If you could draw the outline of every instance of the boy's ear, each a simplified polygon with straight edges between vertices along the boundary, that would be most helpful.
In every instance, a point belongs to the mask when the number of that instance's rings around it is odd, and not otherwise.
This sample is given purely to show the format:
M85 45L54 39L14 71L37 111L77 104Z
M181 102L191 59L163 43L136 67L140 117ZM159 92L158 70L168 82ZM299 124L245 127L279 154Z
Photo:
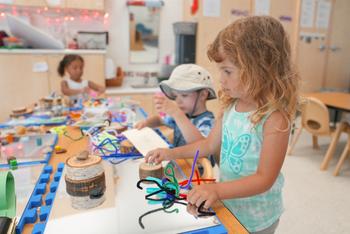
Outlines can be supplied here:
M199 94L200 95L200 99L204 101L207 100L209 93L210 92L206 89L202 89Z

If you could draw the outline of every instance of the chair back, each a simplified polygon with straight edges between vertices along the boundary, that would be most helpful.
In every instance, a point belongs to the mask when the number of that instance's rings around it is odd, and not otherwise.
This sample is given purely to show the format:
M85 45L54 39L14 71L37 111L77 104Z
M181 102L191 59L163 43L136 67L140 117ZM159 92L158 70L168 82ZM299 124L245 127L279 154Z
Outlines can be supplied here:
M309 132L314 135L328 135L330 134L330 130L329 123L330 123L329 116L329 112L325 104L318 99L312 97L308 97L306 101L302 106L302 126Z

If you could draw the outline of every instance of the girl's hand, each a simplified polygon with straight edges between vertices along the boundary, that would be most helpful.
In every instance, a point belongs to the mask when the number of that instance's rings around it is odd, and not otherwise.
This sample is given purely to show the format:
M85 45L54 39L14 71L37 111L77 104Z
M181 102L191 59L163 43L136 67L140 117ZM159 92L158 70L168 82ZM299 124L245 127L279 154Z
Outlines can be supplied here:
M216 188L217 188L216 184L204 184L196 186L188 193L187 198L188 203L197 207L198 208L201 204L201 203L205 201L205 203L203 207L205 209L209 209L213 203L220 199L219 198ZM188 210L191 214L196 215L197 211L197 209L194 214L192 209L189 206Z
M173 117L181 111L176 104L172 101L163 96L155 96L154 98L155 108L157 111L158 112L162 112L167 114L172 117Z
M85 94L89 94L90 90L90 88L88 87L86 87L82 89L82 93Z
M134 125L134 129L135 128L139 130L147 126L147 124L146 120L142 120L138 122Z
M154 163L158 164L162 162L164 160L170 160L170 150L168 149L163 148L159 148L154 150L153 150L147 153L147 155L145 157L145 161L148 163Z

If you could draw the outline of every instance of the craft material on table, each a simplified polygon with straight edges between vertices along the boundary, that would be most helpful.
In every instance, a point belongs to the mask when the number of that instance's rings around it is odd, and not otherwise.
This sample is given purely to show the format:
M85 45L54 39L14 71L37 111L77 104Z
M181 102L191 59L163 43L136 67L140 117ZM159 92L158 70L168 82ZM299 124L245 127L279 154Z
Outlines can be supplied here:
M141 179L145 179L148 177L153 177L161 179L163 176L163 168L161 164L155 164L143 162L139 165L139 178Z
M8 161L9 158L13 159L17 159L18 165L27 164L33 164L44 163L48 162L48 161L51 156L55 146L57 142L57 134L40 134L34 135L24 136L20 137L18 141L1 147L0 167L7 167Z
M199 154L197 150L192 166L191 174L185 185L180 185L176 177L175 172L175 164L172 162L167 164L164 170L164 177L162 178L148 177L144 179L140 179L137 184L137 187L142 190L144 188L140 185L143 183L154 184L158 187L150 187L146 189L146 193L145 198L149 204L153 204L158 205L158 207L143 214L139 218L139 224L141 228L146 229L142 221L143 218L151 214L162 211L166 213L178 213L178 208L173 208L174 205L177 204L183 205L187 207L188 205L186 201L187 196L187 192L191 189L191 184L195 170L195 165L197 161ZM198 217L203 217L212 216L216 213L209 210L204 209L205 200L197 208ZM198 171L196 174L198 182L200 180Z
M51 117L45 118L37 117L31 116L33 117L30 117L22 119L12 119L4 123L2 123L0 124L0 128L5 128L19 126L27 126L25 127L32 126L39 126L43 125L47 126L56 125L61 125L66 123L67 122L67 118L66 116L58 117Z
M140 130L136 129L133 129L123 132L123 134L135 147L141 154L145 156L148 152L157 148L169 148L169 146L167 142L161 137L152 129L148 127L145 127Z
M89 155L89 151L82 151L79 155L75 156L69 158L66 163L67 167L67 172L65 177L67 193L71 196L72 207L79 209L88 209L96 207L102 204L105 200L104 192L106 188L105 181L105 175L103 166L101 163L102 159L99 157L93 155Z
M0 171L0 217L5 217L14 218L16 214L16 203L15 186L14 177L10 171Z
M42 171L44 164L34 165L20 166L15 170L10 170L6 168L0 168L0 173L11 172L14 178L14 188L16 196L16 201L17 205L16 210L16 215L18 218L21 217L24 210L27 204ZM0 188L0 192L3 190Z
M45 234L54 234L63 233L67 234L80 233L88 234L99 233L121 233L125 234L144 233L160 234L161 233L179 233L189 231L197 232L201 229L210 228L221 226L216 216L203 219L194 217L188 213L184 205L175 204L173 208L178 208L178 213L170 213L158 212L144 218L143 222L146 228L142 229L138 224L139 216L152 209L154 209L154 205L149 204L145 199L144 191L138 189L135 185L139 179L138 176L139 164L145 160L140 159L138 160L129 160L117 165L111 165L107 163L103 163L106 175L106 201L100 206L86 210L77 210L71 207L68 195L65 190L65 181L61 180L56 197L55 202L50 215L50 219L46 225ZM187 179L176 165L174 162L175 177L181 182ZM165 168L166 163L162 164Z

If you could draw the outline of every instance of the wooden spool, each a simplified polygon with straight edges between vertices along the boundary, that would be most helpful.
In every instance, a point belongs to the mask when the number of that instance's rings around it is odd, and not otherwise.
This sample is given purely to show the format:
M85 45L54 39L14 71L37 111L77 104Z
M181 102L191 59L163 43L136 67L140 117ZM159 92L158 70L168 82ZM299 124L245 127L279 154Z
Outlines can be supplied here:
M120 149L121 153L138 153L138 152L133 145L129 140L125 140L121 142L120 145Z
M25 114L27 110L27 108L25 107L17 107L19 108L14 108L12 111L12 112L14 115L18 115Z
M149 176L161 179L163 178L163 168L161 164L157 164L157 165L149 163L146 163L144 162L139 165L139 178L141 179L145 179Z
M72 204L73 208L80 209L85 209L92 208L98 206L104 202L105 198L104 194L106 187L105 176L101 158L93 155L89 155L88 151L82 151L79 155L72 157L68 158L66 162L67 168L65 177L66 185L66 189L67 193L71 195Z
M45 97L43 100L44 108L47 109L51 109L53 105L54 101L54 99L50 97Z
M29 114L33 112L33 109L24 107L19 107L14 109L13 108L11 115L10 113L10 117L14 117L14 118L23 116L27 114Z

